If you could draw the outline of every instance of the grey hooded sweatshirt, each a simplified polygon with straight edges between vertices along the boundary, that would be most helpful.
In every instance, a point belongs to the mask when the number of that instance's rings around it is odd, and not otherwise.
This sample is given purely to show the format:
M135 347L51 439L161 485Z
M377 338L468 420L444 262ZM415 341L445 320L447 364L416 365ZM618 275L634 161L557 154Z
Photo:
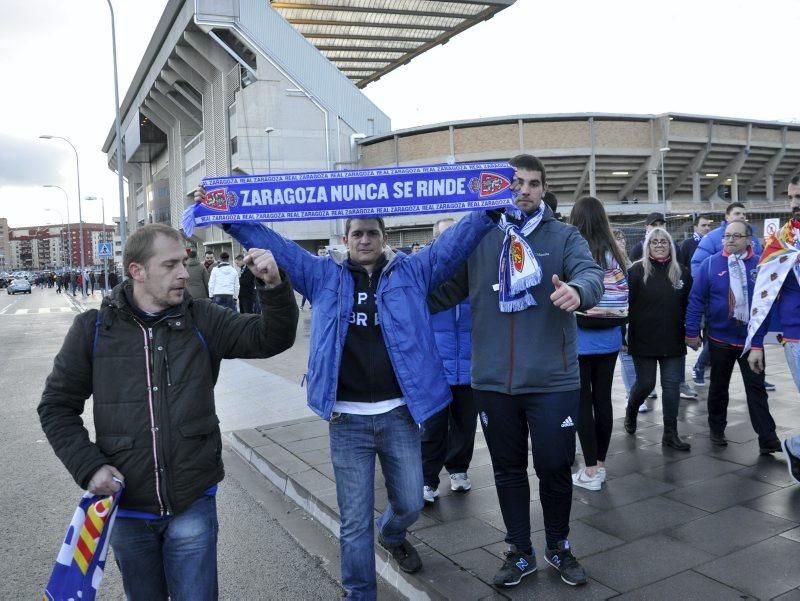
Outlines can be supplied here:
M504 233L498 228L489 232L454 278L444 284L428 297L429 307L432 313L452 307L469 297L472 313L472 361L471 376L473 388L507 394L519 394L568 391L580 388L575 315L554 307L549 297L553 292L552 275L557 274L560 280L576 288L581 298L580 310L584 311L596 305L603 293L603 271L592 258L588 245L576 228L555 220L552 211L547 206L540 225L526 238L542 268L543 275L541 283L531 289L537 305L516 313L501 313L499 309L498 274L499 259Z

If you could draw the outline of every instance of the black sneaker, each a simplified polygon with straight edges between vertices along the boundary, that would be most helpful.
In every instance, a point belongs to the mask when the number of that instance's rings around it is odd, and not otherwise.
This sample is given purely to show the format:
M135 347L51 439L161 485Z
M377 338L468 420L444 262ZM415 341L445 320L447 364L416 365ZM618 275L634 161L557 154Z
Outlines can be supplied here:
M587 580L586 573L577 560L571 552L568 541L565 540L558 543L558 549L547 549L545 553L545 560L553 567L558 570L563 581L568 584L574 586L586 584Z
M716 433L712 431L710 434L710 438L711 442L714 446L719 446L724 447L728 445L728 442L724 434L725 433Z
M394 546L389 546L379 535L378 539L381 546L388 551L397 562L401 570L407 573L414 573L419 571L422 567L421 559L415 548L405 539L401 544Z
M535 556L528 554L515 551L506 551L503 565L493 578L493 585L499 587L508 587L518 585L522 578L536 571L537 569Z
M797 456L790 452L788 444L788 439L783 440L783 446L784 454L787 459L787 465L791 476L796 482L800 483L800 457Z
M759 443L759 450L761 455L766 455L778 452L782 452L783 448L780 441L776 437L776 439L767 443L763 444Z

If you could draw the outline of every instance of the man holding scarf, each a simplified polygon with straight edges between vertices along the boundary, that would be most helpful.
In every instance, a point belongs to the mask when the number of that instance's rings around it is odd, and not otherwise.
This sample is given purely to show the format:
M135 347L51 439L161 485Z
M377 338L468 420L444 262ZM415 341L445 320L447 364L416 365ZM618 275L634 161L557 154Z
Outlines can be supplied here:
M571 552L568 536L572 493L571 469L575 452L575 436L580 392L575 311L594 307L603 295L603 271L593 260L587 244L575 227L558 222L541 199L547 190L545 166L535 157L521 154L508 161L515 169L512 185L515 208L507 209L496 228L486 235L463 269L428 302L441 311L469 298L473 314L472 388L493 466L508 548L504 563L493 579L496 586L513 586L536 569L530 526L530 492L527 471L528 439L532 440L534 465L539 481L546 540L545 560L557 570L568 585L586 584L586 574Z
M761 258L756 286L757 295L754 303L751 327L763 318L765 324L770 322L771 310L777 311L783 331L783 341L785 354L796 384L800 391L800 176L795 176L790 181L788 188L788 197L792 211L791 218L769 242ZM790 474L794 480L800 483L800 435L782 441ZM750 353L748 360L752 369L757 372L764 371L763 351L754 348Z
M776 434L774 421L769 411L763 371L757 372L750 368L744 348L746 339L758 260L751 246L752 229L745 221L731 221L726 227L723 237L724 249L705 259L696 270L686 315L686 345L696 350L701 346L699 337L701 316L705 313L708 331L711 373L708 397L708 418L711 442L716 446L727 446L725 433L730 381L734 366L738 362L744 385L751 424L758 435L760 454L769 454L782 450ZM766 320L753 339L753 352L760 351L767 324Z

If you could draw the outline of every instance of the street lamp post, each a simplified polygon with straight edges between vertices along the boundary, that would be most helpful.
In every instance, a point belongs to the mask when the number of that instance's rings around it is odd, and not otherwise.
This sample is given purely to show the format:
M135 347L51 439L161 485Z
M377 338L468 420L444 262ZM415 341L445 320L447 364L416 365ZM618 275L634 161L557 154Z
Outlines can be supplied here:
M104 198L95 196L87 196L85 200L100 200L102 210L103 238L103 242L108 242L106 231L106 226L104 206ZM104 274L103 295L105 298L108 285L108 261L106 257L102 257L103 262ZM113 243L112 248L113 250Z
M271 133L275 131L275 127L268 127L264 130L267 136L268 173L271 174L271 146L270 141L271 137Z
M80 187L80 174L78 152L74 145L65 137L49 135L40 135L40 139L56 139L66 141L75 153L76 163L79 218L79 233L80 255L80 261L81 277L83 277L85 268L84 263L84 241L83 232L82 211ZM82 295L85 295L85 287L82 287Z
M661 176L662 198L662 203L663 201L665 212L667 208L665 181L665 153L671 151L670 147L667 146L659 148L659 152L661 153Z
M62 191L64 194L66 202L66 216L67 238L68 260L68 266L71 271L72 268L72 247L70 226L69 207L68 193L61 186L55 185L51 185L47 184L42 187L49 188L56 188Z
M120 233L121 243L124 248L127 235L127 230L123 177L122 142L118 78L115 27L115 20L113 8L111 0L107 0L111 16L112 42L112 47L114 74L115 106L115 132L117 145L116 158L118 178L119 203L120 215Z

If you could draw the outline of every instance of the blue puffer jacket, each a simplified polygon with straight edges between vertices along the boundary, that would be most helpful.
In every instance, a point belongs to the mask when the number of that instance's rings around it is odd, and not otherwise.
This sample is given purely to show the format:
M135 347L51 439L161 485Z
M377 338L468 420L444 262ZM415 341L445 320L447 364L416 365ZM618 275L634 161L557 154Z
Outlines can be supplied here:
M701 317L705 314L709 338L735 346L743 346L747 336L747 325L739 322L730 316L731 310L729 296L730 292L730 277L728 267L728 256L720 252L705 259L696 271L697 277L693 281L686 313L685 329L687 337L698 337L700 333ZM748 296L751 305L757 271L758 255L754 254L744 260L747 277ZM762 348L763 339L770 321L766 319L752 340L752 348Z
M453 274L457 267L464 262L486 233L496 226L482 211L466 216L443 233L436 242L411 256L386 250L387 260L379 280L376 299L384 341L404 398L415 421L421 423L447 406L451 400L451 394L435 344L425 297ZM337 392L337 380L350 316L353 310L354 280L344 263L346 257L338 252L328 257L317 257L266 227L254 224L236 224L225 227L245 248L261 248L271 250L279 266L288 273L296 290L309 299L313 306L307 379L309 407L324 419L330 419Z
M702 238L697 246L691 259L684 257L683 262L685 263L690 261L691 273L693 280L700 276L696 275L700 266L707 258L723 250L723 235L728 222L723 220L718 228L710 232ZM756 256L759 257L763 250L760 242L754 232L752 239L752 248Z
M452 309L431 315L436 345L443 363L448 383L451 386L471 384L470 366L471 362L471 313L469 301L465 301Z

